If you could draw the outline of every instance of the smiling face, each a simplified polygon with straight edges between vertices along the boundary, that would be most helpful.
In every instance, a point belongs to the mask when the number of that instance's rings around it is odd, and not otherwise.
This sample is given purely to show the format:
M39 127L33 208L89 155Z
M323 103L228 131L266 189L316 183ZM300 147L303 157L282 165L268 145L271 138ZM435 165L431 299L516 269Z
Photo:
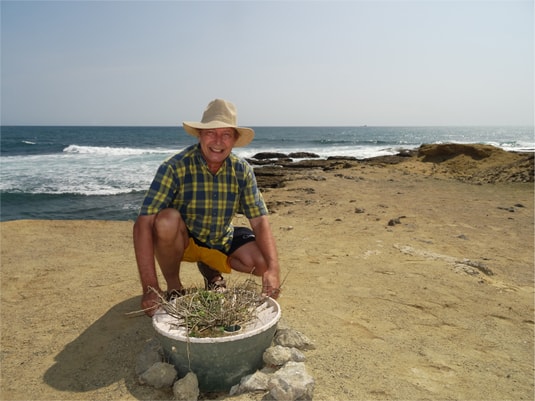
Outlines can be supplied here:
M216 173L231 152L235 143L238 138L238 134L236 130L232 128L217 128L213 129L199 130L199 141L202 154L206 161L211 172Z

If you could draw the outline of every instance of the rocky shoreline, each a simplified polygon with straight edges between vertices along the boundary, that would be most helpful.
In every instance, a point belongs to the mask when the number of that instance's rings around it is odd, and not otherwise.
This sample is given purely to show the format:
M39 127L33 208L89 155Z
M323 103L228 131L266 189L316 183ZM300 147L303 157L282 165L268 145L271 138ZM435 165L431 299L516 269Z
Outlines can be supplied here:
M504 182L534 182L534 153L524 153L508 152L490 145L468 144L423 144L418 149L410 150L402 150L397 155L381 156L364 159L358 159L354 157L338 156L321 159L317 154L302 152L288 154L267 152L257 154L247 160L254 167L259 187L263 189L270 188L281 188L285 186L285 182L302 178L302 174L309 175L315 169L320 169L324 171L379 165L386 166L405 164L423 163L432 170L430 175L442 176L476 184Z

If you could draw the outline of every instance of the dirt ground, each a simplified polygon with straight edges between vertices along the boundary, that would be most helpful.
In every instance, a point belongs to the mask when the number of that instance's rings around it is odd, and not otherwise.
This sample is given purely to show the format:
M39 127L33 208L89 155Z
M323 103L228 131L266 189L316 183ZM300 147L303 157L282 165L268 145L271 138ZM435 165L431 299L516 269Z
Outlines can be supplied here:
M449 157L425 156L397 164L360 164L340 169L311 168L297 173L282 187L263 193L272 210L271 223L278 245L284 283L280 301L284 323L313 339L317 349L305 352L307 370L315 380L314 400L533 400L534 390L534 184L497 179L515 163L515 158L492 162L465 153ZM154 335L150 318L126 316L139 309L140 289L131 238L133 222L89 221L17 221L1 223L1 400L160 400L173 398L171 390L157 390L138 384L134 371L135 362L143 346ZM182 273L184 285L199 285L203 281L193 264L183 264ZM261 400L262 393L238 396L218 395L227 400ZM226 280L238 280L244 277L234 272ZM481 177L494 177L493 184L486 183ZM246 224L246 219L238 218L235 224Z

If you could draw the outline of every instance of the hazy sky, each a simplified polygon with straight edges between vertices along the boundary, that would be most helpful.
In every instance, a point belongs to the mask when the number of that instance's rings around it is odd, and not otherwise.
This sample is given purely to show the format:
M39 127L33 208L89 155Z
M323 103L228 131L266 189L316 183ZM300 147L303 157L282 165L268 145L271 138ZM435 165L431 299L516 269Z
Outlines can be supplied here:
M236 104L241 125L534 125L534 1L242 1L238 2L170 1L2 1L1 7L1 124L134 125L179 125L184 120L199 120L207 103L215 97L227 98Z

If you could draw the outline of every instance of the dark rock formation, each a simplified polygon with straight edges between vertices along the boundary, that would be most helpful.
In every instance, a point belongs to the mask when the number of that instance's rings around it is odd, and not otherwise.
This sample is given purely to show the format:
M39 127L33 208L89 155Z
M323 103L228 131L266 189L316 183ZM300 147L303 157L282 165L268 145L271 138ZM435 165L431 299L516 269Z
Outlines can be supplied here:
M436 163L451 178L474 183L521 182L534 182L534 153L517 153L509 152L490 145L468 144L433 144L431 145L422 145L416 150L403 150L395 155L374 157L360 160L350 156L335 156L325 159L321 159L314 154L310 157L295 161L287 155L280 153L263 152L255 155L249 162L254 166L258 184L260 188L277 188L284 187L284 182L310 174L306 170L319 169L326 171L344 169L366 165L372 166L391 165L408 162ZM292 157L310 155L306 152L292 153Z
M283 153L271 152L261 152L256 154L251 158L259 160L272 159L285 159L289 157L289 156Z
M312 158L319 158L320 156L314 153L306 152L293 152L289 154L288 157L293 158L298 158L302 159L307 158L311 159Z

